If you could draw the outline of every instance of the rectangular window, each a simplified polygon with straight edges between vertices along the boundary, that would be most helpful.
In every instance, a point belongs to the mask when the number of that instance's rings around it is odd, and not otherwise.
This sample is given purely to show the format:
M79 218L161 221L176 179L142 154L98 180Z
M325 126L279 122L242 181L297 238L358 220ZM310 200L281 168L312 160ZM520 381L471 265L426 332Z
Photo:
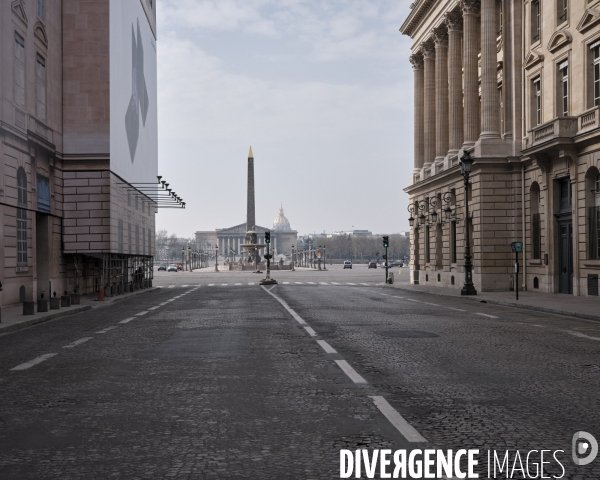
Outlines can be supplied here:
M142 255L145 255L146 253L146 231L143 227L142 229Z
M38 17L43 20L45 20L45 0L38 0Z
M533 126L540 125L542 123L541 106L542 108L541 85L541 81L540 77L533 80L533 106L534 110L533 121Z
M27 210L21 208L17 208L17 266L27 266Z
M42 56L38 54L37 56L36 71L36 79L37 115L38 118L44 120L46 119L46 69L45 60Z
M568 19L568 0L558 0L558 23L559 25L567 21Z
M559 65L559 78L560 92L559 96L560 104L559 102L560 108L559 112L562 112L562 116L569 116L568 82L568 62L566 61Z
M124 243L124 228L123 219L118 219L118 252L122 254L123 253Z
M136 255L138 255L140 254L139 235L139 225L136 225L135 230L135 251Z
M25 50L24 39L17 33L15 33L15 39L14 52L15 56L14 67L14 101L16 105L23 107L25 106Z
M600 105L600 41L592 45L593 71L593 86L594 106Z
M148 255L152 255L152 232L150 228L148 228Z
M133 253L133 247L132 249L133 242L132 225L129 221L128 226L128 253L131 254Z
M532 32L532 42L534 43L540 40L541 17L540 4L540 0L533 0L531 4L531 10Z

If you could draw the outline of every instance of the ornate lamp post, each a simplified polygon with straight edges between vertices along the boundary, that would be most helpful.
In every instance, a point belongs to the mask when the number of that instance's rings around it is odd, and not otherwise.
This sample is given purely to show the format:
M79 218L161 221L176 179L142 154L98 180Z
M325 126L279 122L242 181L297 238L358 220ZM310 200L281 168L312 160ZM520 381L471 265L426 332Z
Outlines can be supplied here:
M470 247L469 232L468 198L469 184L469 177L474 159L471 156L469 152L465 152L460 161L460 169L464 179L465 193L465 273L465 282L461 291L461 295L477 295L477 293L472 280L472 268Z
M294 249L294 245L291 245L291 270L294 271L295 271L295 264Z
M219 272L218 267L218 246L216 246L215 249L215 272L217 273Z

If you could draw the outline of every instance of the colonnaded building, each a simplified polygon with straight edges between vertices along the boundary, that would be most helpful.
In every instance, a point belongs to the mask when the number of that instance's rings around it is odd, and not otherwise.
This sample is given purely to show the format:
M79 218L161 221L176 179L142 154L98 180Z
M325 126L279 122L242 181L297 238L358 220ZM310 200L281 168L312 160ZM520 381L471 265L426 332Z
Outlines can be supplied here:
M196 241L196 245L199 250L210 249L217 245L219 250L219 255L227 256L231 251L237 255L244 254L244 249L240 247L241 244L248 243L248 238L247 233L248 229L246 223L235 226L211 231L198 231L195 233ZM256 225L255 230L257 233L257 240L259 244L264 243L264 232L271 231L271 252L276 256L291 256L292 248L297 246L297 231L292 229L289 221L284 214L283 206L281 205L279 210L279 214L274 220L272 229ZM261 251L261 255L266 252Z
M463 262L465 221L469 221L474 268L472 277L478 291L508 290L514 284L512 241L524 242L519 283L529 290L580 295L597 295L600 269L600 0L416 0L400 31L414 39L410 60L414 70L414 167L411 184L406 188L416 220L412 229L411 278L419 283L460 288L464 278ZM465 219L463 182L458 161L466 150L474 157L469 194L469 219Z
M5 0L0 5L0 223L0 278L3 288L0 298L2 305L40 298L41 293L62 295L63 291L89 293L108 285L119 291L130 286L134 271L144 272L153 255L155 204L132 184L157 182L156 5L152 0L13 0Z

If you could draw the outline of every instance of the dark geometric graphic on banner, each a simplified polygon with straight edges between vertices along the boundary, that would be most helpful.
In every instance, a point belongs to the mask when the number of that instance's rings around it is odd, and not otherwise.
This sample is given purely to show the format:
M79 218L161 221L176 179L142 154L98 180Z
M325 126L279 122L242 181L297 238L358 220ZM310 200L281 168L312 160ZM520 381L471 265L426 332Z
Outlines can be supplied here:
M132 23L132 94L125 118L125 122L131 158L133 164L138 142L140 125L139 124L140 109L141 110L143 126L145 126L146 119L149 106L149 100L144 73L144 53L140 28L138 19L137 26L137 42L136 39L136 33Z

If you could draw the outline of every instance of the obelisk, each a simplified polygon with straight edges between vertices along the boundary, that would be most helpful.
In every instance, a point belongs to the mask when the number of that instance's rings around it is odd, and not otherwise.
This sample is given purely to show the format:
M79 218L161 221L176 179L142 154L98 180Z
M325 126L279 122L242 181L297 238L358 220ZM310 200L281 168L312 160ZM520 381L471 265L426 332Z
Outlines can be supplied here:
M246 232L254 230L255 224L255 202L254 179L254 159L253 154L251 146L248 155L248 167L247 190L247 213Z

